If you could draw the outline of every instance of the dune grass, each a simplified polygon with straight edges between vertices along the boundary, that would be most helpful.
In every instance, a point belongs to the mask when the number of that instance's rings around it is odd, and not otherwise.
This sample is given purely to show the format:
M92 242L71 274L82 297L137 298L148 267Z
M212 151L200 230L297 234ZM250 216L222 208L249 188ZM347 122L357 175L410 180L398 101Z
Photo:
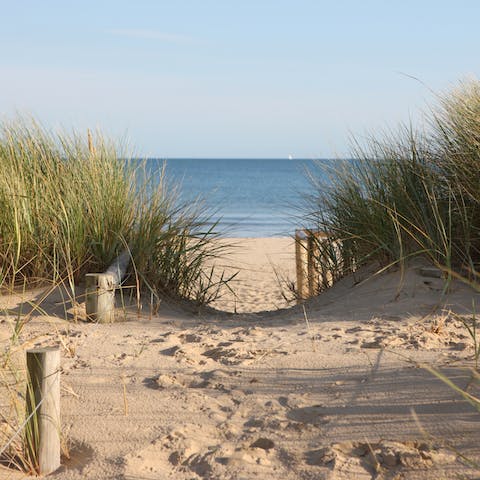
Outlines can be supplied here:
M209 226L209 216L201 201L182 204L176 186L169 184L162 170L153 172L147 169L144 162L124 159L129 157L125 151L101 135L52 134L33 120L20 119L0 126L0 264L0 285L11 288L19 284L49 281L68 283L73 290L87 272L103 272L117 255L127 248L131 254L138 287L143 291L147 289L157 298L164 296L192 300L199 304L206 304L217 298L219 287L229 280L222 274L205 268L206 261L219 253L221 247L212 240L218 237L215 227Z
M326 172L329 182L320 182L314 177L315 193L308 201L306 221L310 228L328 231L331 240L340 244L343 275L362 265L375 262L381 268L400 263L415 255L422 255L450 275L461 277L475 276L480 257L480 82L471 80L460 84L457 88L438 98L438 104L432 109L426 129L417 132L412 126L401 126L397 132L381 136L372 136L363 144L355 142L352 161L338 163L337 167ZM333 263L326 253L320 261Z

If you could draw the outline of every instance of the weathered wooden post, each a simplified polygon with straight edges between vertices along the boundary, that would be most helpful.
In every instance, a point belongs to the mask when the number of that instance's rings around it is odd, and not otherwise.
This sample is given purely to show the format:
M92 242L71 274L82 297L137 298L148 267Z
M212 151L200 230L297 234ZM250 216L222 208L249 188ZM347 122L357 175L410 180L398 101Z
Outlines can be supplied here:
M60 413L60 350L57 346L27 350L27 368L28 378L26 399L27 421L25 433L27 449L27 454L40 475L47 475L60 467L60 436L61 432Z
M307 286L305 281L306 277L305 269L306 263L304 259L307 246L305 244L306 238L305 230L301 229L295 231L296 276L297 280L297 303L299 303L303 300L307 298Z
M320 251L318 243L319 239L318 238L320 235L314 232L308 231L307 234L307 269L308 291L308 297L311 297L318 293L319 282L319 278L318 259Z
M329 235L327 232L303 229L295 231L296 272L297 280L297 303L301 303L302 300L309 298L317 294L321 287L330 287L333 283L333 276L331 268L328 264L331 260L326 253L326 249L330 247L322 243L328 239ZM335 243L331 245L337 251L338 247Z
M109 323L114 322L115 294L115 290L114 279L112 275L103 273L99 274L95 273L86 274L86 315L89 320L101 323Z
M86 311L87 319L101 323L109 323L114 322L115 302L115 289L119 287L124 276L125 276L130 260L130 253L126 251L119 255L104 273L94 273L86 274Z

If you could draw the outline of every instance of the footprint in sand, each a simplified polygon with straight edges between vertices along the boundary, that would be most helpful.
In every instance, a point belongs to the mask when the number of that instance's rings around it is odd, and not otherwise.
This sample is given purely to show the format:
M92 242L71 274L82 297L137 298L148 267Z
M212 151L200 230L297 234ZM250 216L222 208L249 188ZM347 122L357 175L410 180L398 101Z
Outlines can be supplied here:
M150 379L146 379L145 383L156 388L163 389L179 387L182 388L189 388L192 382L192 378L190 375L178 372L173 372L171 373L166 373L160 374L156 377Z
M203 338L202 336L194 333L183 333L178 336L178 337L182 343L198 343L202 342Z
M231 385L232 381L241 376L241 372L237 371L232 371L228 372L220 369L215 370L200 372L192 370L175 371L157 374L157 376L145 378L143 382L146 386L156 389L181 388L207 389L217 390L228 394L235 386Z
M329 417L325 413L325 405L313 405L311 406L301 407L292 409L286 413L287 418L301 424L319 426L324 425L330 422Z
M72 439L69 443L68 456L62 454L61 467L57 472L58 473L76 470L81 474L86 466L91 462L94 457L94 449L87 444Z
M177 345L176 346L170 347L160 351L160 352L162 355L171 356L175 356L177 352L181 351L181 347Z
M167 356L174 357L177 362L182 363L186 363L191 365L201 363L192 356L195 352L191 352L184 348L179 345L174 345L174 346L164 349L160 351L161 354Z
M379 475L398 478L402 477L402 471L421 470L427 470L435 464L454 464L456 456L445 449L429 445L423 442L412 441L406 442L383 441L378 443L346 442L336 444L316 450L308 451L305 456L306 463L310 465L327 466L334 471L337 478L375 478Z
M269 349L249 347L242 344L239 345L232 342L221 342L215 347L205 351L202 355L225 365L247 365L259 360L269 355L288 355L287 351L275 348Z
M268 450L251 446L247 446L243 447L238 447L227 456L221 458L218 460L230 469L238 469L243 473L248 473L252 474L251 470L252 468L259 473L263 471L265 467L271 467L273 458L272 452Z
M202 388L208 388L222 391L227 393L236 387L232 385L232 381L241 376L241 371L230 371L230 372L223 370L217 369L200 373L200 376L204 381L198 385Z
M169 477L175 478L176 472L191 472L192 478L208 478L212 475L214 467L218 464L216 457L220 447L215 439L215 429L210 429L205 426L201 428L196 426L190 425L175 429L165 436L154 441L141 450L126 456L124 460L125 466L125 476L129 478L141 478L150 480Z

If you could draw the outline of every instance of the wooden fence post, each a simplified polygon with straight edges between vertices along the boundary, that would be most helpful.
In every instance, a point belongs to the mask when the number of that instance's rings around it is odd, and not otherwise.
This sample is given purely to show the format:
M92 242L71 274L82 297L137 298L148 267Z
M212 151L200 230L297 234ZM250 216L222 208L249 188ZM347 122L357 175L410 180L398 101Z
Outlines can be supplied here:
M322 242L326 241L329 237L328 232L318 231L311 231L307 229L295 230L296 278L297 276L297 303L301 303L304 300L318 294L320 289L326 288L332 286L334 281L333 273L326 261L329 257L325 257L326 247ZM337 244L332 245L338 255L339 248Z
M318 244L318 240L319 234L312 232L308 232L307 243L307 268L308 290L308 297L312 297L318 293L319 283L319 276L318 259L320 252Z
M113 275L105 273L99 274L91 273L86 275L86 290L85 294L86 304L86 311L87 319L101 323L109 323L114 322L115 296L115 284Z
M32 462L38 469L38 474L47 475L60 467L60 434L61 430L60 415L60 349L55 347L27 350L27 364L28 378L26 399L27 415L28 420L25 431L28 454Z
M306 288L307 286L305 280L306 273L305 270L306 263L304 259L307 246L305 244L306 236L304 230L295 230L295 245L296 267L297 289L297 303L299 303L303 300L307 298Z
M94 273L86 274L86 309L87 319L101 323L109 323L114 322L115 306L115 289L120 287L122 280L125 276L131 259L130 251L127 249L114 259L112 263L104 273Z

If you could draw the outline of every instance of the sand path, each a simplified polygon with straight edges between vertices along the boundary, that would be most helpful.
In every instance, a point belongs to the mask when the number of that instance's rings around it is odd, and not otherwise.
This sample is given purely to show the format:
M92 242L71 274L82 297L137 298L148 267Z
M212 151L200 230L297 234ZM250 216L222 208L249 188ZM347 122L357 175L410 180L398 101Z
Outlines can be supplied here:
M473 349L467 334L450 310L465 313L476 294L461 285L454 285L447 297L440 297L441 281L422 277L415 269L406 275L404 289L398 294L399 274L391 273L354 286L352 278L341 282L325 295L306 303L307 325L302 306L268 313L232 315L209 311L194 316L164 304L155 318L131 316L129 321L108 325L77 324L38 314L25 328L21 340L28 346L62 342L62 430L69 442L70 458L52 478L66 479L290 479L453 478L458 472L471 478L480 473L462 464L458 452L474 461L480 459L480 414L459 395L417 364L425 362L434 366L471 394L480 395L480 388L471 375ZM24 478L19 474L0 469L0 478ZM0 317L0 333L8 332L9 317Z

